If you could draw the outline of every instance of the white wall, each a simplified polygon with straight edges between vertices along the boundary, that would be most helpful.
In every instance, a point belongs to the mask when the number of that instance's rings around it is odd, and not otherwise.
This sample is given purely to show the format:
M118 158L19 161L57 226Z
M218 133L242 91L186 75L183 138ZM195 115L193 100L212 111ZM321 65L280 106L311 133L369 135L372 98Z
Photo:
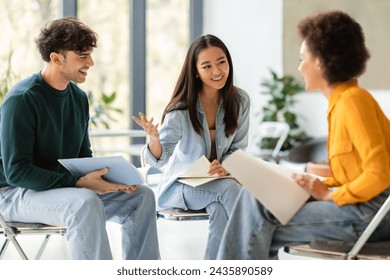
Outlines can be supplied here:
M270 77L269 70L271 68L279 73L282 72L282 0L239 0L204 0L204 33L210 33L215 35L222 39L227 46L231 54L233 60L235 81L236 85L242 88L250 94L252 99L252 115L251 130L253 130L257 121L256 114L261 109L264 102L264 97L260 93L261 89L260 84L263 79Z
M265 102L265 96L260 94L261 89L260 82L265 78L269 78L269 67L281 74L283 70L282 46L283 40L283 0L204 0L204 33L211 33L221 38L230 50L234 66L236 84L248 92L252 99L252 112L251 131L254 131L259 120L256 116ZM327 100L319 92L312 92L299 94L295 110L301 117L300 122L302 126L309 135L314 137L327 135L327 122L326 118ZM390 90L371 91L389 118L390 116ZM298 53L297 55L297 67L298 65Z

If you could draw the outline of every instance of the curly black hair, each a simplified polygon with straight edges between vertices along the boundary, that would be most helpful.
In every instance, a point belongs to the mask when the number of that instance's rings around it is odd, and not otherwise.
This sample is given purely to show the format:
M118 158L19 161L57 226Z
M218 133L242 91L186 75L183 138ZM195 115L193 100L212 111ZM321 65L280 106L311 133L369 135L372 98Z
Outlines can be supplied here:
M42 58L46 62L50 62L50 53L54 52L58 53L62 53L66 51L73 51L77 53L81 53L87 50L97 47L97 34L78 19L74 17L67 17L63 18L57 19L48 23L42 28L38 38L35 41Z
M343 82L358 77L365 72L366 63L370 56L369 52L365 45L365 40L363 30L357 21L343 11L326 11L303 19L298 25L298 30L299 34L306 43L311 53L321 61L324 72L324 77L330 84L334 83Z

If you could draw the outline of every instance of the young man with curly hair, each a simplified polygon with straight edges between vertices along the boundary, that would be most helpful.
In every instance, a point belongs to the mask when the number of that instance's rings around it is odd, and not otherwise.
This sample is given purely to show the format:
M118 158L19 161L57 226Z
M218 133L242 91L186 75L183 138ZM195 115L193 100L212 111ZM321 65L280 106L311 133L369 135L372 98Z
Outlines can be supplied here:
M122 255L124 259L159 259L159 253L157 236L154 193L146 186L130 186L110 183L101 177L108 172L107 168L81 176L74 176L58 163L59 158L71 158L92 157L92 152L88 132L89 110L87 95L75 83L85 82L89 68L93 66L92 52L97 45L97 34L76 18L62 18L50 22L44 27L36 40L37 46L46 66L43 70L17 83L5 97L1 110L0 199L0 211L6 219L12 221L40 223L67 227L66 235L69 245L70 254L73 259L113 259L106 230L106 221L112 221L120 224L122 231Z

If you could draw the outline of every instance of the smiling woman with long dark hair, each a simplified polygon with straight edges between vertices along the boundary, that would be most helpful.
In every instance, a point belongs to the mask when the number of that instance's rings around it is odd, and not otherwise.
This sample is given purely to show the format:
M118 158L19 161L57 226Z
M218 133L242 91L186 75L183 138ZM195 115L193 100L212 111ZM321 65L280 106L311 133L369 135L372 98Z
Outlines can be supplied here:
M205 208L210 216L209 235L204 259L216 259L221 237L232 210L234 202L240 190L240 185L232 179L215 180L195 188L177 181L178 177L197 160L202 156L206 156L211 163L209 173L223 176L227 174L221 164L226 157L237 149L243 149L247 148L248 138L250 102L247 93L233 85L233 66L230 54L224 43L214 35L204 35L194 40L189 49L171 99L164 111L162 119L162 127L158 130L158 124L153 124L153 117L149 120L140 112L140 118L132 118L149 134L149 142L147 146L146 156L147 160L151 165L162 166L167 164L165 176L161 182L158 203L160 208L176 208L197 210Z

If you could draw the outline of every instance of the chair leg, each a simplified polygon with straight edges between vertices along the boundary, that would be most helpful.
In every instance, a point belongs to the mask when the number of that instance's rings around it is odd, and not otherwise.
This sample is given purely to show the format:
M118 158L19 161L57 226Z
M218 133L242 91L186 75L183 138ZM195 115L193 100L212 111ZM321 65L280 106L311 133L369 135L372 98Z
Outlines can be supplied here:
M44 249L45 249L48 242L51 236L50 234L47 234L44 239L35 257L35 260L39 260L40 259L42 254L43 254Z
M14 236L8 236L7 238L12 242L20 256L21 256L22 259L27 260L28 260L28 257L27 256L18 242Z
M9 243L9 240L10 239L6 238L0 250L0 260L1 260L5 253L6 249L7 248Z

